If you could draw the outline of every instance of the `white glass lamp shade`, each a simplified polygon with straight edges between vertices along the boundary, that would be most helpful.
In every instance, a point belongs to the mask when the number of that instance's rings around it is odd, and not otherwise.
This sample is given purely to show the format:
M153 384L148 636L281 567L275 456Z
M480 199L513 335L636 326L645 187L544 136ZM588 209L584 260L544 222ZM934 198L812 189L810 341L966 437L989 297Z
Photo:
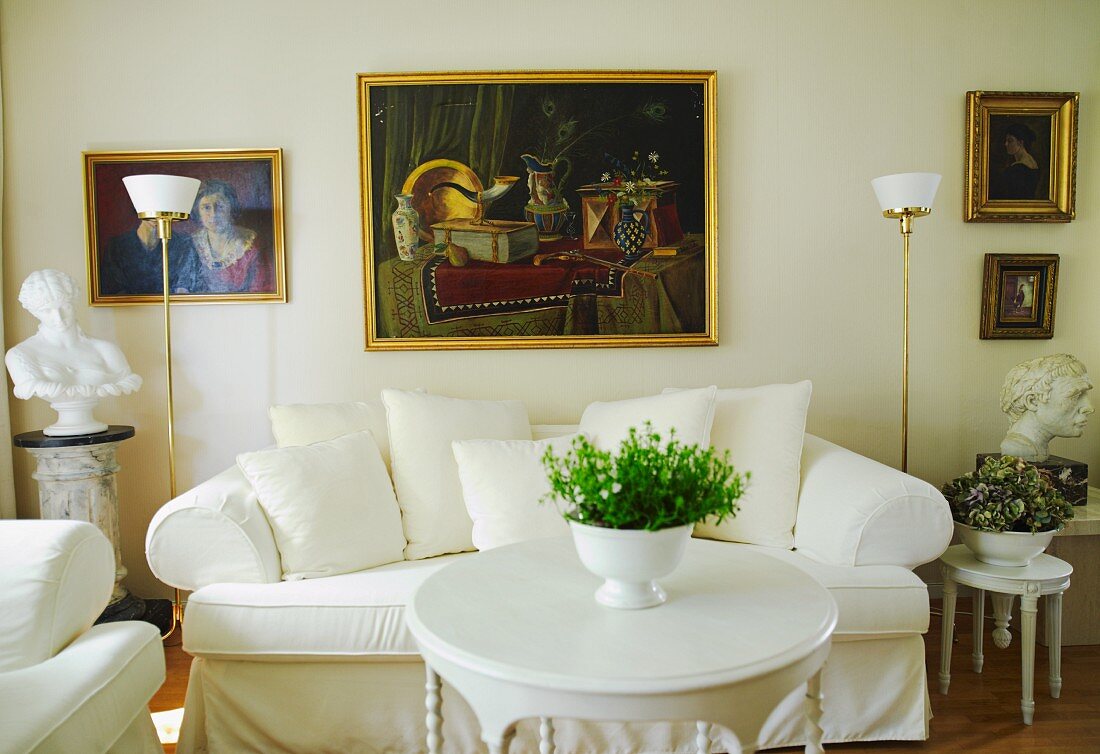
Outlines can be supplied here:
M942 177L940 174L912 172L887 175L872 179L872 185L881 208L883 212L896 209L921 207L931 209Z
M122 178L137 214L162 213L190 214L201 181L194 178L166 175L133 175Z

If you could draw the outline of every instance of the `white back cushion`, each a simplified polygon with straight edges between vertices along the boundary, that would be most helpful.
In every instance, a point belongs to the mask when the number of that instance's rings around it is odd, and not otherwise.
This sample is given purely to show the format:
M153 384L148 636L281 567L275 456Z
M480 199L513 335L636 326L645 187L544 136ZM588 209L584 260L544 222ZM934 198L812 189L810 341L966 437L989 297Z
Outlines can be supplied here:
M566 453L577 434L547 439L527 441L468 440L451 443L456 460L466 509L472 521L472 543L479 551L532 539L567 535L570 527L552 502L539 502L551 491L541 459L549 447L558 455Z
M588 405L581 418L579 428L599 449L614 452L628 435L628 430L633 427L641 431L644 423L649 420L664 442L669 439L669 430L675 427L678 440L685 445L699 444L707 447L713 420L716 386L684 390L657 395L611 402L595 402Z
M718 525L705 521L695 526L695 534L702 537L791 549L794 545L793 530L797 514L802 448L812 384L809 380L791 384L779 384L748 388L721 389L717 391L714 419L710 437L712 445L719 451L729 450L731 462L739 472L751 471L751 478L744 494L738 502L740 510L737 516ZM668 389L667 394L676 394L675 389Z
M405 536L408 541L405 551L406 559L413 560L442 554L472 550L472 523L464 505L458 471L451 444L458 439L530 440L530 426L525 406L520 401L496 401L466 400L386 388L381 395L387 411L394 484L401 509Z
M269 408L272 433L278 447L302 446L332 439L355 432L370 430L375 440L387 468L390 468L389 449L385 407L380 399L366 402L357 402L277 405Z
M273 449L243 454L237 457L238 465L251 484L269 521L281 556L284 580L320 577L351 572L402 559L405 544L399 510L390 481L372 433L365 430L311 445Z

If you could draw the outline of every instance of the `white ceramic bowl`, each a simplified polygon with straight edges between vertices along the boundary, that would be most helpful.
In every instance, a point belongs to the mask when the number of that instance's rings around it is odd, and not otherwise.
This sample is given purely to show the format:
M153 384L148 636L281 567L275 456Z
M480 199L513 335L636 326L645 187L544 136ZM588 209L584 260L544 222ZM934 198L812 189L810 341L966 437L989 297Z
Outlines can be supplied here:
M658 531L613 529L586 525L569 521L580 562L590 571L606 580L594 596L598 602L609 607L624 609L637 609L655 606L667 601L667 594L655 580L673 572L681 560L694 526L689 525L664 529Z
M955 521L955 527L964 545L973 552L978 560L992 565L1022 567L1028 565L1032 559L1043 552L1053 539L1055 531L1033 533L1025 532L994 532L982 531Z

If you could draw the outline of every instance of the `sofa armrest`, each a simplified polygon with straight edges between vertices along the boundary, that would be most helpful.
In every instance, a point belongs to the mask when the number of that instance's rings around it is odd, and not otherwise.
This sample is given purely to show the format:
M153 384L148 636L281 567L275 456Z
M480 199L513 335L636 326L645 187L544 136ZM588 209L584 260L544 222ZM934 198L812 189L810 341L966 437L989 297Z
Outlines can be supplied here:
M153 517L146 535L146 554L151 570L162 582L184 590L196 590L208 584L226 582L251 583L267 583L281 580L281 562L271 528L250 484L235 465L165 504Z
M937 558L949 544L953 529L949 506L940 492L930 484L807 433L802 456L802 478L795 532L795 547L803 554L823 563L846 566L861 565L899 565L910 569Z
M90 627L109 602L114 581L115 557L111 544L100 530L91 523L71 520L22 520L0 522L0 672L36 665L53 656Z
M33 666L0 674L0 752L107 752L138 715L149 716L148 703L166 678L164 652L157 628L141 621L121 621L93 626L54 657Z

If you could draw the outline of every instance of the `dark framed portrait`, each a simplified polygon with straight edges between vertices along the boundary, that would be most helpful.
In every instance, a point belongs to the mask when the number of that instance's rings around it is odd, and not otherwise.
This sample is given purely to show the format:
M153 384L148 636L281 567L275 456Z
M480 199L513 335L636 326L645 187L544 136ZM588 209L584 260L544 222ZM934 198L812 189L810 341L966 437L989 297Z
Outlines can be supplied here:
M969 222L1071 222L1075 214L1075 199L1078 93L1044 93L971 91L967 93L966 180L964 219Z
M1053 337L1059 257L1053 254L1017 255L985 254L980 339L1046 339Z
M711 71L508 71L358 75L366 350L548 348L715 345L717 341L715 72Z
M186 220L174 222L168 248L168 272L172 303L286 302L281 149L250 149L246 150L191 150L167 152L84 152L84 168L87 262L89 303L94 306L154 304L163 302L162 249L154 220L139 220L122 180L126 176L144 174L170 174L200 179L200 185L192 211Z

